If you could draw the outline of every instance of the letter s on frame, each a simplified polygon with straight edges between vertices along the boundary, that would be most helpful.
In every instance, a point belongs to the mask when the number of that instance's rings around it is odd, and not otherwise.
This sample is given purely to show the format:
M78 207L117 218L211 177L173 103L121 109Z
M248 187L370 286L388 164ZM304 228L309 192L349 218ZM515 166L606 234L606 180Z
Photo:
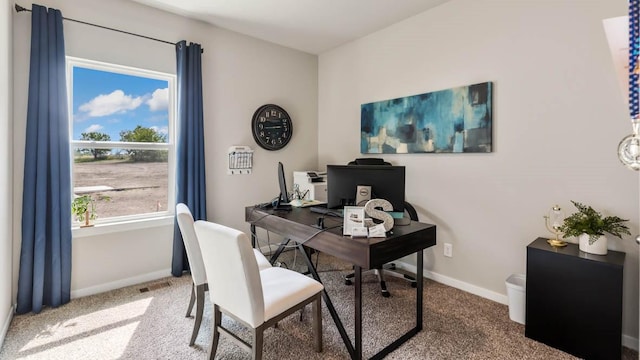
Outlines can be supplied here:
M393 217L385 211L392 211L393 207L391 203L384 199L372 199L367 202L364 207L367 215L374 219L382 220L385 231L389 231L393 228L394 222ZM374 225L372 220L367 220L366 226L369 227ZM382 208L384 211L378 210L377 208Z

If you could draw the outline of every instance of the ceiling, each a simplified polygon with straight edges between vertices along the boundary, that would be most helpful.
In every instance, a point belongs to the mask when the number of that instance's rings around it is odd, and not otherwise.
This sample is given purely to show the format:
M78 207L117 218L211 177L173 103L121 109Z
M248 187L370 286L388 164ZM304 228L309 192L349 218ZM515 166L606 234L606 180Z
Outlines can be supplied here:
M132 0L146 5L209 23L216 26L295 49L314 54L318 54L384 28L392 24L437 6L450 0Z

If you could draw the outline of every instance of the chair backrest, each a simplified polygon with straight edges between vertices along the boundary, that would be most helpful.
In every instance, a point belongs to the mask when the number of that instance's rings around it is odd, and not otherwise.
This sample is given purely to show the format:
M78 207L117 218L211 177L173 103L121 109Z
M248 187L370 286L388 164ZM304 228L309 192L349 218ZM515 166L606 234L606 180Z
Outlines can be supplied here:
M416 209L409 203L405 201L404 203L405 211L409 216L410 219L414 221L419 221L418 215Z
M207 279L199 243L194 228L194 220L192 214L187 206L182 203L176 204L176 216L185 247L194 284L199 285L206 283Z
M206 272L209 283L210 300L217 305L254 328L264 323L264 300L259 268L248 237L245 233L222 225L206 221L200 220L195 222L195 231L199 240ZM215 238L215 241L208 241L209 238Z
M381 158L357 158L354 160L349 162L348 165L391 165L391 163L385 161Z

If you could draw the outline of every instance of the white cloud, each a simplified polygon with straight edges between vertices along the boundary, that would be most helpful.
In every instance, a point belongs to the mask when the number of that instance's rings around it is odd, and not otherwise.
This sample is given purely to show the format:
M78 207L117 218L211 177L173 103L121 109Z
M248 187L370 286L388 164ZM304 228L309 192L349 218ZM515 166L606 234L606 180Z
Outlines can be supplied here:
M168 127L166 126L161 127L155 126L154 126L149 127L154 130L158 133L161 134L168 135Z
M153 93L150 99L145 102L149 107L150 111L156 111L163 110L168 108L168 87L163 89L156 89Z
M103 129L103 126L102 126L98 124L92 124L84 130L85 133L96 132Z
M98 96L86 103L80 106L79 110L87 114L91 117L98 117L110 115L116 113L124 113L130 110L134 110L141 105L143 101L143 97L132 97L131 95L127 95L121 90L116 90L111 93L106 95L102 94Z

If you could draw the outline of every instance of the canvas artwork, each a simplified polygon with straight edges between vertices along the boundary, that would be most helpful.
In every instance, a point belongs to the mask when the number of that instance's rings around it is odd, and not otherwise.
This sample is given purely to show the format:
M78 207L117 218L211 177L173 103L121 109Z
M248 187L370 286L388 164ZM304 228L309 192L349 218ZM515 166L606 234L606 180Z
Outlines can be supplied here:
M492 82L476 84L394 99L370 103L361 105L361 153L487 153L492 151Z

